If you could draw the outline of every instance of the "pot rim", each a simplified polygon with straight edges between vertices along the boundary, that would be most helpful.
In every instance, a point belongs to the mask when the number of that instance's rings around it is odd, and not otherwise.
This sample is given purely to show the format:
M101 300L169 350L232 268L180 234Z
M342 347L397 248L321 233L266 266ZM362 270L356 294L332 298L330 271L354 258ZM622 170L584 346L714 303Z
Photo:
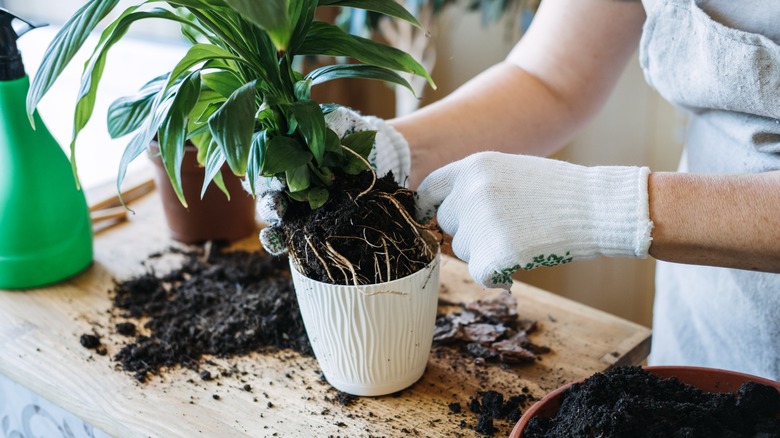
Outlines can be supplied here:
M347 285L343 284L337 284L318 281L311 278L301 273L294 262L292 257L288 258L291 269L295 274L306 279L313 284L347 288L352 289L361 289L369 287L375 287L379 285L384 286L392 285L424 272L432 270L441 260L441 246L438 242L435 237L430 231L425 230L424 239L433 245L436 245L436 253L434 257L427 265L415 272L406 276L390 281L386 282L365 284L356 286L352 284Z
M345 290L356 290L380 286L386 287L406 280L414 276L419 275L427 271L429 276L434 267L441 261L441 249L438 247L435 257L426 266L415 272L406 276L386 282L365 284L356 286L353 284L338 284L323 282L312 279L301 273L295 265L292 258L289 258L290 267L294 274L307 279L307 281L317 285L324 285L334 287L345 288Z

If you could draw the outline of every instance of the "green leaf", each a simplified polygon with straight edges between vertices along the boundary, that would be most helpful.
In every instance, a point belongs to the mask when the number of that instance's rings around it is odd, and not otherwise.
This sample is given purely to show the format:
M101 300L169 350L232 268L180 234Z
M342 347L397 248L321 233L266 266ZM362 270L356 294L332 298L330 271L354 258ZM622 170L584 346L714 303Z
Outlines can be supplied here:
M221 148L232 171L239 176L243 176L246 172L248 156L251 146L257 107L255 101L256 94L255 81L251 81L235 91L228 99L210 118L208 122L212 135Z
M295 83L294 88L294 92L296 99L301 100L307 100L311 99L311 90L312 80L300 80Z
M226 160L225 156L218 144L214 141L212 141L207 149L205 156L205 174L201 192L201 199L204 197L207 189L212 180L219 174L222 167ZM222 190L226 194L228 201L230 198L230 194L226 191Z
M435 90L436 86L428 73L411 55L398 49L364 38L348 34L339 27L320 22L313 22L306 39L300 48L298 54L306 55L344 56L353 58L367 64L415 74L424 77Z
M307 202L308 200L308 190L304 191L298 192L288 192L290 191L285 192L290 198L296 201L301 202Z
M217 71L215 72L210 72L202 75L202 81L208 88L220 94L226 98L230 97L234 91L242 86L243 84L233 71Z
M346 159L346 163L342 165L344 172L351 175L355 175L370 168L365 162L350 154L345 155Z
M272 176L295 168L306 164L312 160L313 156L305 147L292 138L284 136L277 136L272 138L268 141L262 166L261 174L267 176Z
M376 131L361 131L344 137L341 141L343 145L363 157L363 160L350 153L344 154L346 161L343 167L345 172L353 175L369 169L367 162L367 158L373 147L375 139Z
M201 32L194 27L190 25L181 24L180 28L180 32L185 39L191 44L197 44L201 42L202 37ZM185 9L178 8L176 13L183 14L188 14ZM194 21L194 16L192 18Z
M326 131L325 144L325 148L326 152L331 152L336 154L340 157L344 153L341 147L341 141L336 133L332 130L328 128Z
M169 80L169 86L180 76L192 67L210 60L216 59L227 60L241 61L241 59L222 48L211 44L196 44L190 48L183 58L179 61L172 71Z
M309 169L312 175L316 177L325 187L330 187L334 183L335 177L333 173L328 166L322 166L318 167L309 165Z
M293 115L292 114L285 118L287 118L288 128L285 135L292 136L294 133L298 128L298 122L297 118ZM286 105L281 105L284 106Z
M376 131L366 130L368 131L362 131L347 135L341 141L342 144L362 156L363 158L368 159L368 157L375 144Z
M310 172L307 164L303 164L303 165L296 167L285 172L285 178L290 192L299 192L307 189L310 187L311 179Z
M222 176L222 172L221 171L214 175L213 182L226 196L229 201L230 199L230 194L225 184Z
M197 162L202 165L205 163L207 151L213 141L213 137L208 129L204 130L197 135L193 135L188 126L188 129L186 141L196 147L197 151ZM188 125L192 126L192 115L190 118Z
M225 0L225 2L245 19L265 30L273 42L277 50L286 50L292 33L292 29L289 11L289 0Z
M187 124L189 115L198 98L200 90L200 79L199 70L191 73L179 84L170 109L164 119L158 131L158 140L160 147L161 158L174 190L182 204L187 208L187 203L184 197L181 180L181 164L183 159Z
M202 87L199 98L190 115L190 122L188 128L191 131L206 123L210 117L226 100L221 94L207 88Z
M364 64L335 64L318 68L309 73L305 78L311 81L309 87L335 79L346 78L357 78L377 80L398 84L405 87L414 93L414 90L408 82L396 72L386 68Z
M120 192L120 200L124 204L121 198L121 184L126 174L127 169L130 163L136 159L149 145L155 136L160 125L170 109L173 100L171 95L167 94L162 89L156 97L153 104L152 115L145 121L144 125L133 137L124 150L119 163L116 185L118 194Z
M201 8L205 7L207 8L226 7L224 0L166 0L166 2L174 6L179 6L197 8Z
M321 6L329 6L348 7L362 9L401 19L408 22L422 30L424 28L415 17L396 1L380 0L321 0L317 3Z
M292 106L292 111L297 123L297 128L305 140L309 149L312 153L318 165L321 165L325 150L325 137L326 125L323 113L318 104L311 100L295 101Z
M295 24L288 46L288 52L292 53L296 53L300 45L304 40L310 26L314 19L316 10L318 6L317 1L305 0L290 0L290 12L291 22Z
M252 191L252 196L256 195L255 191L256 179L261 175L261 171L265 149L266 141L266 130L253 133L252 144L248 160L247 171L247 178Z
M312 210L319 208L324 205L327 201L329 197L329 193L327 189L320 187L313 187L309 190L308 197L309 205Z
M160 8L154 8L148 11L134 12L137 7L132 7L127 9L105 29L96 48L85 66L81 81L81 86L75 109L73 134L70 146L73 169L76 173L75 150L75 144L80 131L84 128L91 117L94 109L98 85L102 77L107 55L110 48L126 34L131 24L139 20L149 18L161 18L181 22L185 20L170 11Z
M115 139L126 135L139 129L150 114L156 94L161 90L166 83L169 75L166 73L146 83L135 95L123 97L116 99L110 106L107 113L107 125L110 136Z
M32 124L32 115L39 102L82 46L96 26L112 11L120 0L90 0L70 17L57 33L45 52L38 70L31 84L28 92L26 105L28 116Z
M200 123L198 127L188 132L188 138L194 138L202 136L207 134L210 138L212 137L208 123Z

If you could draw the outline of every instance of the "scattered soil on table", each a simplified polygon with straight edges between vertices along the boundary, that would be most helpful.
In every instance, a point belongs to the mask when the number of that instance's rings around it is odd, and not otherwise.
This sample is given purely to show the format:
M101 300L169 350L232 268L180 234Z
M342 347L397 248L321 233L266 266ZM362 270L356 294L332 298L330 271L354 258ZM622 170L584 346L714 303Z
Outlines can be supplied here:
M657 377L639 367L617 367L606 372L595 374L582 383L573 386L563 394L561 408L555 417L549 419L537 417L531 420L523 434L523 438L554 437L718 437L780 437L780 394L775 388L753 382L743 385L737 393L707 393L673 378L665 379Z
M208 243L203 246L172 247L151 256L144 263L148 272L115 284L111 294L113 304L111 325L95 325L95 332L83 334L80 339L83 346L106 355L105 341L119 349L113 359L142 383L177 366L195 370L198 377L186 381L190 384L197 385L233 375L239 379L241 392L256 393L255 402L263 402L269 410L279 403L268 399L268 395L245 380L246 371L215 364L208 357L232 358L254 352L271 353L287 350L311 357L312 352L298 308L286 258L271 257L261 251L232 250L217 243ZM528 391L491 379L491 367L513 367L517 363L534 363L533 357L550 350L527 342L526 334L536 329L536 322L518 318L516 301L510 295L491 300L464 304L440 303L435 357L467 372L479 381L480 391L468 397L468 392L453 393L449 403L445 403L436 422L447 421L464 432L455 436L500 435L512 428L526 406L535 400ZM321 415L333 415L340 422L363 416L374 417L372 412L366 414L360 398L329 388L323 398L335 408L322 410ZM494 345L508 340L529 353L517 353ZM472 343L496 354L474 354ZM397 419L376 417L377 421L392 424ZM213 392L208 398L220 401L225 396ZM406 435L421 436L419 430L409 429ZM391 397L403 397L407 391L401 391ZM323 377L316 382L327 385ZM285 375L292 383L293 375Z
M142 275L116 284L113 301L124 317L147 320L143 325L145 334L136 334L136 326L131 322L122 322L116 325L117 334L136 337L115 355L115 360L122 364L123 369L133 373L139 381L145 381L149 374L157 374L165 367L181 366L198 370L203 356L229 357L270 349L290 349L305 355L313 354L297 305L286 258L271 257L260 251L225 251L217 245L186 249L170 248L166 253L177 253L184 257L184 262L177 268L164 274L156 274L153 269Z
M358 397L341 391L337 391L336 395L332 398L327 396L324 399L329 402L337 404L343 407L351 406L358 398Z
M422 269L432 261L436 252L421 236L420 231L423 226L415 222L412 215L414 211L414 192L397 185L391 172L379 179L373 172L365 171L355 175L337 174L327 202L320 208L312 211L308 203L291 202L285 214L282 226L291 258L304 263L296 263L296 267L307 277L321 282L335 284L370 284L390 281L408 276Z

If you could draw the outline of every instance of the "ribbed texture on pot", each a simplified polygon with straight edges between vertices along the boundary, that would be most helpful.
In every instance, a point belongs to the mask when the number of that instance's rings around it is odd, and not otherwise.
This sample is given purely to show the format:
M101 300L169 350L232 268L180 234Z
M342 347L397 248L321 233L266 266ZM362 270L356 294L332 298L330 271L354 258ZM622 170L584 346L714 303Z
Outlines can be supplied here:
M299 274L291 262L291 270L302 317L317 360L328 382L338 390L359 396L377 396L399 391L415 383L424 373L431 347L438 300L440 257L438 253L433 262L417 273L394 281L361 287L329 284L309 279Z

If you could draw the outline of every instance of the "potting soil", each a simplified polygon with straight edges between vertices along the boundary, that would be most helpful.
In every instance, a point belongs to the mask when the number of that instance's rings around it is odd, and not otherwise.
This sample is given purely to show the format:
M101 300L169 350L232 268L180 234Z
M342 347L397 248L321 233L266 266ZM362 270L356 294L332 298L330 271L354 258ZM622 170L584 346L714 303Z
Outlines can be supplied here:
M116 328L118 333L136 337L115 355L115 360L122 364L123 369L133 373L139 381L144 381L148 374L158 374L163 367L183 366L197 370L203 355L228 357L266 349L290 349L305 355L313 355L299 311L286 259L271 257L260 251L224 251L217 247L206 250L202 247L195 247L185 250L172 248L167 252L179 252L186 259L177 269L162 275L151 272L116 284L113 299L115 307L123 311L125 317L145 319L145 334L136 334L135 327L126 322L119 323Z
M372 172L365 171L355 175L339 174L330 190L330 197L325 205L312 211L307 203L291 202L286 212L281 226L287 239L290 254L297 256L302 274L313 280L334 284L370 284L389 281L405 277L422 269L432 261L435 252L423 244L418 224L413 224L411 215L414 210L414 193L398 185L390 173L378 179Z
M775 388L753 382L743 385L737 393L708 393L681 382L675 378L662 379L639 367L617 367L603 373L598 373L564 392L560 411L552 418L533 417L523 434L523 438L556 437L691 437L714 438L761 437L765 438L780 437L780 394Z

